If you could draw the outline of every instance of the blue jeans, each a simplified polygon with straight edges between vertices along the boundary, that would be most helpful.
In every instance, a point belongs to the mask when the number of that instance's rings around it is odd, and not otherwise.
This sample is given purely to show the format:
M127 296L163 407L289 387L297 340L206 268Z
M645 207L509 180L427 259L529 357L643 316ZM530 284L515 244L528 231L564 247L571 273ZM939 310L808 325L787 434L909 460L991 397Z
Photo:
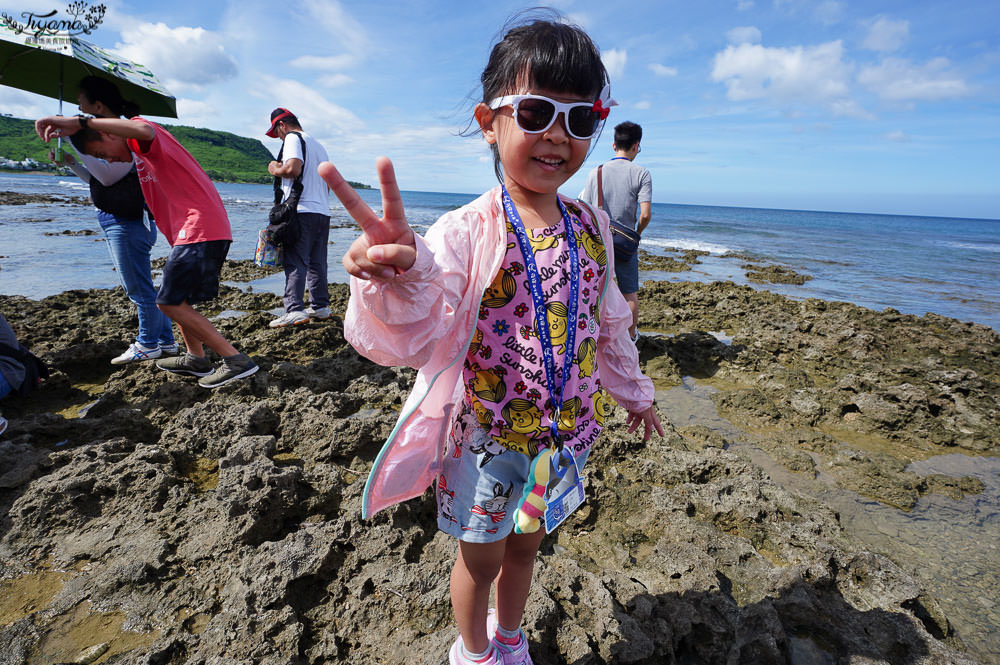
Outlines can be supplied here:
M12 387L9 383L4 375L0 372L0 399L12 392Z
M327 262L330 216L315 213L298 213L301 232L300 238L293 246L284 248L283 262L286 279L283 301L287 312L304 311L304 292L307 285L310 293L310 304L315 309L329 306Z
M98 219L106 238L111 258L127 296L137 306L139 326L137 341L146 348L175 343L170 319L156 307L157 291L153 284L150 268L150 252L156 240L157 232L155 225L147 220L125 220L99 210Z

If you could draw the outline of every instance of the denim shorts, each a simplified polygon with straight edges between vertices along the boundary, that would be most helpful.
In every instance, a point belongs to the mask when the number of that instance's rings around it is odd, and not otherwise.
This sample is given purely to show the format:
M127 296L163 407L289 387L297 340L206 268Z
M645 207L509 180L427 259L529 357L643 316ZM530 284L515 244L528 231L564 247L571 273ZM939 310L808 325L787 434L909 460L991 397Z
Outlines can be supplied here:
M622 294L630 294L637 293L639 289L638 271L639 255L638 251L628 259L623 261L615 260L615 276L619 289Z
M442 531L462 541L474 543L489 543L503 540L513 531L515 514L530 472L531 459L525 454L507 449L498 444L480 424L473 412L465 412L458 419L452 429L449 451L442 465L442 471L437 480L438 527ZM588 453L584 453L576 458L578 466L582 472Z
M174 246L165 264L160 288L156 298L156 303L162 305L178 305L186 302L191 305L214 299L218 294L220 273L231 243L231 240L215 240Z

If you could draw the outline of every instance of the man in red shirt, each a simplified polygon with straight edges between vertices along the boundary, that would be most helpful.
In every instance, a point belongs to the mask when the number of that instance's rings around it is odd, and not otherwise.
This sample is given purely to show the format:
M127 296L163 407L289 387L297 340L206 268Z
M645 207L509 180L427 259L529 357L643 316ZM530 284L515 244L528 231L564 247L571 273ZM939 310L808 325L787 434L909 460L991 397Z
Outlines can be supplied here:
M155 361L158 368L175 373L200 377L199 386L214 388L255 373L259 368L247 355L237 351L193 305L217 297L220 272L232 239L229 221L218 192L196 160L163 128L140 117L128 119L49 116L35 121L36 131L43 140L69 136L79 151L111 162L135 160L144 197L158 227L173 247L164 268L162 283L156 299L157 306L179 326L187 348L185 355ZM205 356L205 345L223 358L217 369Z

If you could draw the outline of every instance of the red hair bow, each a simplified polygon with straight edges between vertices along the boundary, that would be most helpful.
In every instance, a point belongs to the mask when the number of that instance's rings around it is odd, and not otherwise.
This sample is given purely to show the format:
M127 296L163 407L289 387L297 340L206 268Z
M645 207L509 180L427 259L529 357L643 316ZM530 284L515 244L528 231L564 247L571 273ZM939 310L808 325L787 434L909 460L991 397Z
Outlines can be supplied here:
M599 99L594 102L592 109L599 114L602 120L606 120L610 112L610 108L604 106L601 99Z

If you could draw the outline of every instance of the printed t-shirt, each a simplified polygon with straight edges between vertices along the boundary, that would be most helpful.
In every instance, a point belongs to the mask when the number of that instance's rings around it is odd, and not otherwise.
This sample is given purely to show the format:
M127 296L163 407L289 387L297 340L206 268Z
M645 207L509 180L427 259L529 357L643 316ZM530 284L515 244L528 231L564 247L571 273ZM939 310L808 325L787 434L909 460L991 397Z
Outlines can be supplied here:
M158 227L171 246L218 240L232 240L230 224L219 193L200 165L169 132L153 122L137 117L131 120L150 125L156 134L150 142L131 138L125 140L133 155L143 194Z
M501 268L484 295L474 336L465 360L463 372L467 398L481 424L499 446L533 456L537 451L537 441L548 438L553 414L542 356L542 347L535 330L535 313L523 259L513 230L507 223L507 252ZM607 274L607 256L595 221L582 222L579 208L567 203L579 251L579 296L576 337L576 347L565 386L559 426L564 441L577 455L590 448L602 429L604 418L610 408L600 384L596 359L599 324L599 300ZM558 385L565 358L569 292L568 249L562 220L557 225L543 229L528 229L546 303Z

